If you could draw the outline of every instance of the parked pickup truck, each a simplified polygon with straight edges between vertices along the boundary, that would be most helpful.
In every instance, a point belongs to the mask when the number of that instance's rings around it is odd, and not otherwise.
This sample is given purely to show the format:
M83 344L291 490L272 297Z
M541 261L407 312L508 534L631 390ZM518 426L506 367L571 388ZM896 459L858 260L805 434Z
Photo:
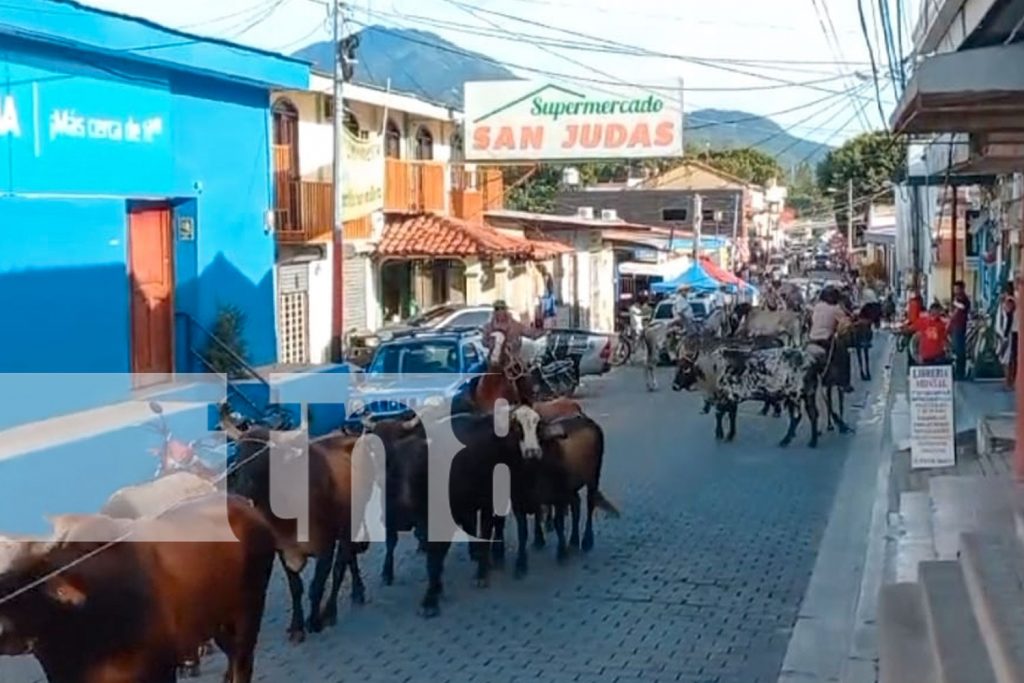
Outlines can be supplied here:
M381 417L395 416L423 405L430 399L453 399L465 386L473 375L485 370L485 352L478 333L427 331L399 337L382 343L377 348L369 365L354 381L346 411L348 424L356 423L366 414Z

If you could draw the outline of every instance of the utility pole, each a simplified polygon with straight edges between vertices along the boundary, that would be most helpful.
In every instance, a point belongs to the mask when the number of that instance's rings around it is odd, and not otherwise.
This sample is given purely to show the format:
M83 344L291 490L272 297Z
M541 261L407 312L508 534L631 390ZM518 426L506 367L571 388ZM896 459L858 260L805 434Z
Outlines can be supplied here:
M734 208L732 230L732 244L733 262L731 265L734 271L738 269L739 263L739 250L737 242L738 232L738 226L740 207L740 198L741 194L739 191L734 198Z
M700 245L702 230L702 196L696 193L693 198L693 226L694 228L692 256L694 264L699 263Z
M332 171L333 197L334 259L337 265L338 282L334 283L335 291L340 290L342 286L345 256L344 251L344 190L343 171L345 160L344 85L353 75L355 50L358 45L357 36L344 36L344 13L347 6L340 0L334 0L331 5L332 41L334 48L333 116L332 120L334 147L334 161ZM345 334L343 296L334 296L334 326L338 339L337 360L342 360Z
M849 177L847 185L847 251L848 249L847 258L848 266L852 268L854 244L853 191L853 180Z

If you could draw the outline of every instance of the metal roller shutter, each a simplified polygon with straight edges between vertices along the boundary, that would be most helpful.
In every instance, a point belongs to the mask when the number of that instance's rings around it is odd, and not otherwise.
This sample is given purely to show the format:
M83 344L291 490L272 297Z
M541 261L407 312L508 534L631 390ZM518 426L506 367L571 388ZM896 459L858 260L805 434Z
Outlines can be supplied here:
M346 332L354 328L361 330L366 329L367 325L366 299L367 295L367 265L368 258L364 256L352 256L345 259L343 267L343 295L344 331Z

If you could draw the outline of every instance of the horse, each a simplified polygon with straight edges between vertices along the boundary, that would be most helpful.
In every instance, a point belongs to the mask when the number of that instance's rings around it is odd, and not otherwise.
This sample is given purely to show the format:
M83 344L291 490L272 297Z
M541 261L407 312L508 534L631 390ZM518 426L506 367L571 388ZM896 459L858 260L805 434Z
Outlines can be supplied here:
M821 366L820 375L820 385L824 394L827 420L826 429L832 432L837 426L841 435L854 431L844 422L845 402L845 393L842 388L848 385L848 363L842 363L842 354L848 354L849 346L853 343L856 333L855 325L843 326L834 336L827 350L815 344L808 344L806 348L815 353ZM838 387L838 412L833 402L833 391Z
M685 331L660 321L646 327L643 332L646 354L644 370L646 384L648 391L657 391L657 385L654 369L664 351L673 360L678 357L680 348L686 348L702 339L719 338L725 335L729 329L729 315L725 309L719 308L713 311L703 323L695 323L690 331Z
M496 330L490 332L491 348L488 356L486 372L476 379L471 390L471 401L476 411L483 413L492 413L498 400L504 400L511 405L532 405L534 398L528 371L521 358L509 350L505 333Z

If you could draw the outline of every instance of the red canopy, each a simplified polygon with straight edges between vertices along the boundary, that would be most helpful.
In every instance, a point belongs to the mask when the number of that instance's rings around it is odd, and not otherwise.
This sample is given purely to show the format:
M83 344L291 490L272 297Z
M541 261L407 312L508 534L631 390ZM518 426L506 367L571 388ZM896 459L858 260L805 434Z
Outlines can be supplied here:
M707 273L716 280L723 283L745 287L748 285L743 280L730 272L720 267L709 258L703 255L700 259L700 264Z

